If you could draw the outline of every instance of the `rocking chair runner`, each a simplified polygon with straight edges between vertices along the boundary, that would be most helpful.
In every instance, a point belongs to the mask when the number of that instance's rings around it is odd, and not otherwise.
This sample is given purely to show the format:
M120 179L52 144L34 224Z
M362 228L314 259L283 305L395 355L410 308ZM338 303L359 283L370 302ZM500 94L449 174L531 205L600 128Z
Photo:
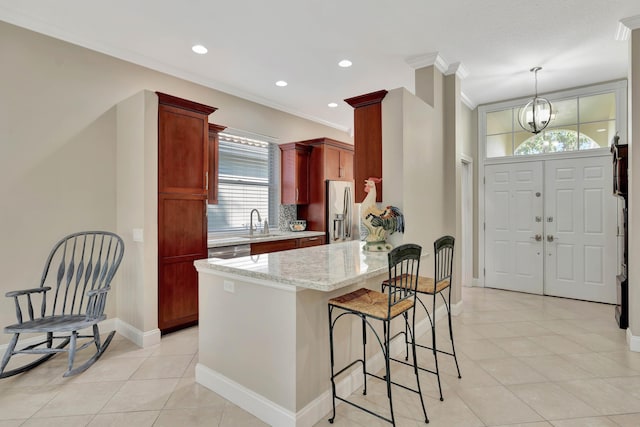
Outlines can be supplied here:
M4 332L13 336L0 363L0 379L24 372L41 364L56 354L62 352L68 352L68 369L63 376L67 377L85 371L99 358L110 343L115 332L111 332L102 343L100 337L98 323L106 318L104 310L110 284L120 264L124 250L124 244L121 238L114 233L99 231L90 231L71 234L58 242L53 248L46 262L39 287L6 293L7 297L14 299L17 319L17 323L4 327ZM9 361L15 354L30 354L43 355L35 360L5 372ZM93 344L96 346L96 353L82 365L74 368L75 353ZM41 336L41 341L17 349L18 339L21 333L47 334ZM80 331L91 326L93 334L80 336ZM78 346L78 338L92 338ZM29 319L23 319L23 314L26 310ZM38 314L36 305L40 300L40 309ZM54 345L54 340L61 340L60 344Z

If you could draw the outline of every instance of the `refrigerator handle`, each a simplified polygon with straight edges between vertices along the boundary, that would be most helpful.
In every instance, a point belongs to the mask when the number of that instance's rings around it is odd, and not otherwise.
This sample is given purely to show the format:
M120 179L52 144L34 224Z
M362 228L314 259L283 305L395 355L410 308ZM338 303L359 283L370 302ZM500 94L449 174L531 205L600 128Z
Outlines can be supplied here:
M351 194L351 188L347 186L345 189L344 200L344 232L345 238L349 239L351 238L352 218L352 214L351 209L352 211Z

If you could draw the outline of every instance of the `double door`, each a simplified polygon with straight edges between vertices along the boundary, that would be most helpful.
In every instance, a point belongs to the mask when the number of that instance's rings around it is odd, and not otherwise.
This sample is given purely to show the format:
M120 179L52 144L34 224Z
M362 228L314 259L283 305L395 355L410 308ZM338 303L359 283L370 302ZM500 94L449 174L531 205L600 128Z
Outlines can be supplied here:
M559 296L599 302L614 303L616 299L615 279L617 267L616 212L616 200L611 193L612 166L609 156L594 157L489 165L485 167L485 286L538 294Z

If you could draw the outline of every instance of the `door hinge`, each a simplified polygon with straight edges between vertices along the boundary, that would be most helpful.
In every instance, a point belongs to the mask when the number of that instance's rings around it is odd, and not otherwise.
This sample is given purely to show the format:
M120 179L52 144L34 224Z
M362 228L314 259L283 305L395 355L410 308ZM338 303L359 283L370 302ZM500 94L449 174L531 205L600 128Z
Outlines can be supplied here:
M483 222L483 230L486 230L486 222Z
M483 268L483 276L487 277L486 276L486 268Z

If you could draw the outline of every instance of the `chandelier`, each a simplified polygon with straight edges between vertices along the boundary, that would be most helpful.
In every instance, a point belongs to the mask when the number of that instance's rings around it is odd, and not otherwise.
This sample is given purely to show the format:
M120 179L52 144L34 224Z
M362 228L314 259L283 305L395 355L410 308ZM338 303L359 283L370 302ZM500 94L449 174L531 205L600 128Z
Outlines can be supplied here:
M543 68L538 66L530 69L530 71L534 73L535 85L535 94L533 99L529 101L526 105L519 110L518 120L521 127L526 131L537 134L547 127L552 117L552 105L547 99L538 97L537 90L537 72Z

